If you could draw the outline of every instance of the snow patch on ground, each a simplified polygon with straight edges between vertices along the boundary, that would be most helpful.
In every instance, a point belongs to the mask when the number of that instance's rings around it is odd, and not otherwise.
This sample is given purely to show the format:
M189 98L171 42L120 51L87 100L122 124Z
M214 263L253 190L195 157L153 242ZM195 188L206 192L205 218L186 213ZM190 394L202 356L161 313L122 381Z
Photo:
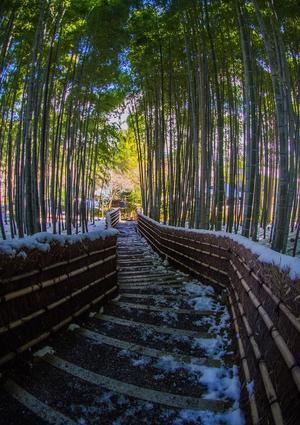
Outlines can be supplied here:
M163 374L173 373L179 370L185 370L189 377L189 378L205 387L205 392L201 397L205 399L230 399L234 401L238 401L240 397L240 386L237 366L227 367L223 366L219 367L214 367L206 366L195 358L188 362L178 361L171 354L161 356L157 361L149 356L139 355L129 350L121 350L119 354L122 357L128 358L134 367L145 368L150 365L155 368L159 369L162 373L156 374L156 379L162 379Z
M185 293L189 295L197 295L201 296L208 295L208 294L213 295L215 291L214 292L214 288L208 285L207 286L202 284L198 281L194 280L195 281L185 283L183 287Z
M182 425L192 422L203 425L245 425L245 420L243 414L237 405L225 413L217 414L207 411L186 410L186 409L179 411L179 417L172 423L175 425Z
M218 309L218 306L211 297L202 296L200 297L193 298L188 301L189 305L191 305L195 310L200 311L204 311L208 310L215 311Z
M150 362L151 364L151 359L148 357L147 357L144 356L137 359L132 359L132 364L133 366L142 367L146 367Z
M131 351L129 349L119 350L119 356L125 358L131 366L137 368L137 373L141 373L145 370L154 369L153 378L157 381L157 385L167 379L169 374L183 373L192 385L199 385L199 390L203 399L210 399L230 400L234 406L223 413L215 413L206 411L166 409L156 416L157 424L166 422L171 424L184 425L190 423L205 425L244 425L245 421L242 413L239 408L240 390L240 385L237 366L227 365L222 361L220 367L207 366L196 358L202 356L203 352L209 357L222 360L227 353L230 346L228 331L230 317L227 309L218 298L213 288L202 284L195 279L189 279L186 275L176 272L177 276L186 282L178 289L167 288L167 294L181 295L178 299L170 300L159 294L149 304L160 305L166 303L168 307L178 308L183 301L196 311L212 310L214 314L194 320L193 324L200 326L207 325L210 338L198 338L182 335L163 335L156 331L138 326L136 330L140 340L147 341L147 345L153 341L158 341L164 343L171 342L176 345L173 350L174 356L170 354L164 355L158 359ZM150 403L131 404L128 399L128 408L119 417L115 415L114 425L121 425L135 420L141 413L143 417L142 423L150 423L143 416L151 414L156 407ZM152 317L158 318L169 326L174 326L174 322L180 322L180 314L166 312L147 312ZM185 344L184 352L190 348L198 350L202 351L189 361L182 361L174 357L179 352L180 342ZM162 272L167 270L168 264L155 268ZM109 398L103 402L109 406ZM157 260L162 264L162 260L157 256ZM159 287L153 285L153 290ZM149 248L149 253L153 252Z
M252 394L253 394L254 390L254 382L252 379L252 381L246 384L247 389L249 396L250 398Z
M184 369L194 380L206 387L206 393L201 396L205 399L230 399L236 401L238 401L240 397L240 386L238 372L238 367L234 366L229 368L224 366L218 368L214 367L209 367L201 364L195 359L188 363L180 362L176 360L172 355L166 355L168 356L163 356L156 362L155 367L169 373L173 373L180 369Z
M192 348L196 349L200 349L204 351L207 355L215 359L222 359L225 355L227 352L227 342L223 340L223 336L218 335L214 338L194 338L192 342Z
M159 316L162 321L167 324L171 322L169 321L178 322L178 314L174 312L159 312ZM152 317L157 317L157 314L153 313L151 313Z

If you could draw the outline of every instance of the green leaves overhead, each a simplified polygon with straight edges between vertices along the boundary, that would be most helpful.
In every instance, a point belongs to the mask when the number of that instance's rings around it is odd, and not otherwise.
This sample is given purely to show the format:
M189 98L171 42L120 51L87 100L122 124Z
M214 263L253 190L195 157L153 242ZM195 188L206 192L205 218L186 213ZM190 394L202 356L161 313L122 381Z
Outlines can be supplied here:
M106 174L105 168L110 167L117 150L119 132L109 121L109 114L121 104L125 96L128 79L122 64L122 55L127 42L127 23L131 3L126 1L78 0L26 0L2 3L1 36L0 67L0 112L2 119L0 153L4 153L1 165L7 188L5 204L9 204L9 211L12 237L18 232L19 236L46 229L50 212L54 231L61 231L65 225L69 234L74 226L78 229L79 220L84 231L87 225L86 198L93 198L95 189L95 177L99 170Z
M256 238L259 221L265 226L271 220L274 224L274 249L286 250L288 223L294 223L300 208L296 195L299 191L299 66L299 17L296 0L270 2L266 0L187 0L12 0L1 2L0 33L0 135L1 171L4 176L5 198L12 221L11 233L21 235L46 228L47 214L51 213L52 227L65 225L70 233L75 222L85 222L87 215L83 200L94 195L96 173L108 177L108 167L118 167L125 172L133 168L138 155L144 209L155 218L181 225L188 221L191 226L220 229L225 224L228 231L237 231L243 222L243 233ZM116 111L125 100L130 106L130 127L124 142L117 127L111 125L111 112ZM137 153L132 148L133 138L137 146Z

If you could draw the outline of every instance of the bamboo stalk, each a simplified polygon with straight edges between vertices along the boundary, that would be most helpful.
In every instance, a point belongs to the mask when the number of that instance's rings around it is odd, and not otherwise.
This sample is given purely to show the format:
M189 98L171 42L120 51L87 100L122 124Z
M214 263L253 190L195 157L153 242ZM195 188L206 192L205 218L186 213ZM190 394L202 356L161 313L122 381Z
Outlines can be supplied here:
M5 295L3 297L4 301L6 302L11 300L36 291L42 288L40 284L34 284L34 285L21 289Z
M39 290L62 282L67 280L71 277L76 276L96 267L99 265L109 261L114 258L116 258L116 253L102 260L100 260L92 264L73 271L68 274L61 275L61 276L50 279L41 283L32 285L22 289L10 293L3 296L5 302L9 301Z
M68 317L58 324L54 326L51 328L51 332L56 332L61 329L61 328L65 326L72 321L73 316L70 316Z
M206 245L206 246L214 248L219 249L226 252L228 251L227 249L219 245L215 245L210 243L191 238L184 237L184 236L177 235L175 236L179 239L182 239L189 242L191 241L192 242L198 243L202 245ZM140 223L142 221L146 222L142 224L144 224L149 228L150 226L154 227L154 225L147 222L144 218L145 217L138 216L138 223ZM173 229L177 232L181 231L183 232L186 230L184 229ZM160 234L161 232L161 231L157 225L156 232L157 230ZM225 259L227 258L225 257L220 257ZM192 231L191 234L192 235L193 235Z
M15 353L11 352L9 353L4 356L0 358L0 366L1 366L6 363L12 360L16 355Z
M115 291L118 287L118 285L115 285L114 287L109 290L103 295L99 296L99 297L92 301L91 305L95 305L96 304L102 299L106 296Z
M270 376L269 372L258 345L254 337L253 332L247 318L242 305L239 300L239 297L234 287L233 290L236 300L240 314L240 316L244 324L248 338L252 347L254 355L258 363L258 366L260 373L264 386L266 395L269 403L275 425L283 425L283 421L281 409L278 400L277 395Z
M225 261L227 260L227 258L210 252L206 251L190 246L183 244L171 239L166 238L162 236L160 236L160 238L166 241L170 242L179 246L181 246L190 250L192 250L200 253L203 254L215 257Z
M93 286L110 277L118 272L114 271L94 281L80 289L61 299L47 306L43 309L37 311L14 322L12 322L7 325L0 328L0 334L10 331L10 330L19 326L43 314L48 310L52 310L62 304L75 297L86 290Z
M36 338L17 348L16 353L21 353L25 351L33 346L37 344L48 337L49 335L50 337L50 333L49 331L42 334Z
M57 284L67 280L69 278L68 274L64 274L45 281L41 283L41 287L44 288L51 286L55 284Z
M88 266L84 266L78 269L76 269L68 273L68 278L71 278L81 274L89 270Z
M109 261L116 258L118 256L116 254L109 256L102 260L100 260L97 262L91 264L87 266L89 268L87 269L92 269L98 266L99 265Z
M300 393L300 369L298 365L294 356L288 347L286 343L260 302L259 301L254 294L252 290L244 279L241 279L242 286L248 295L252 303L262 319L265 325L269 331L272 338L276 346L290 371L297 388Z
M37 344L48 337L51 333L57 331L83 312L95 304L118 288L116 284L113 288L111 288L99 297L86 305L72 315L67 317L56 325L52 327L50 332L46 332L42 334L36 338L17 348L15 352L11 352L0 358L0 365L4 364L13 359L18 354L23 352L27 349Z
M113 249L116 249L116 245L112 245L112 246L99 250L93 251L88 253L90 254L87 255L91 256L105 252L109 251Z
M218 269L206 263L204 263L194 258L187 256L189 255L184 254L179 251L176 250L161 243L160 244L160 245L167 249L172 251L202 266L208 268L221 274L227 277L228 276L227 272Z
M175 244L194 251L199 252L202 254L204 254L211 255L211 256L219 258L223 260L227 260L227 258L207 251L204 251L200 249L187 245L183 244L172 239L169 239L161 235L160 234L160 238L165 240L169 242L171 242ZM188 240L188 241L200 243L202 244L203 243L196 240L190 239L178 236L178 239ZM220 248L218 246L205 243L204 242L205 245L218 249ZM148 227L145 223L145 225L149 230L149 225Z
M9 328L8 330L14 329L15 328L30 321L35 318L41 315L45 310L46 309L41 309L37 311L18 320L9 324L8 326Z
M87 256L91 256L112 250L112 249L116 249L116 244L111 246L103 249L90 252L73 258L69 260L62 261L58 263L52 264L48 266L28 272L27 272L23 274L11 277L6 279L0 280L1 284L13 283L14 282L24 279L28 278L41 273L41 272L45 272L56 268L61 267L80 260L86 258Z
M274 294L269 286L262 282L249 266L246 264L243 258L240 258L238 254L235 254L238 259L244 267L248 270L251 275L260 285L273 301L275 303L275 307L280 309L286 317L299 333L300 331L300 323L297 319L295 315L291 312L282 300L280 299Z
M216 280L211 277L210 277L205 274L198 271L183 263L179 260L159 249L156 244L152 242L151 242L155 247L162 255L167 256L175 262L176 262L186 269L187 269L199 276L207 280L213 284L213 285L217 285L218 289L220 286L223 290L227 287ZM180 254L182 255L189 259L193 261L195 261L194 259L184 255L185 254ZM174 252L178 253L177 251L173 250ZM146 234L145 236L144 234L145 238L147 238ZM144 230L146 233L148 232ZM169 249L171 248L166 248Z
M236 333L236 338L237 338L240 357L245 378L247 384L250 384L252 380L251 378L250 371L243 344L240 334L240 329L238 323L236 314L230 294L228 297L233 319L233 321ZM248 394L250 405L250 409L252 421L253 425L259 425L260 421L255 395L255 389L252 394Z
M36 274L40 273L40 270L32 270L34 271L27 272L22 275L13 276L13 277L1 280L1 284L4 284L13 282L30 277L34 276Z
M83 254L79 256L72 258L68 260L68 263L71 264L73 263L81 260L88 257L88 253L84 253L86 254Z
M67 265L68 265L68 260L65 260L58 263L55 263L45 267L41 268L38 272L43 272L47 271L60 267Z

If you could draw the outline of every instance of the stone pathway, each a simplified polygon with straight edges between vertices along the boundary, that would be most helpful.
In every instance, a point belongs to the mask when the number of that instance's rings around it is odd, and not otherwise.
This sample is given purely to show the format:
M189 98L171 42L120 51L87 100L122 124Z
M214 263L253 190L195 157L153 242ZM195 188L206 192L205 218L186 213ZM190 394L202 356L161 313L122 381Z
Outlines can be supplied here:
M0 395L0 423L5 425L50 424L137 424L195 424L212 425L221 424L242 425L244 420L238 404L240 394L238 372L231 340L229 312L213 289L167 265L137 233L135 222L119 224L118 252L120 297L106 306L104 312L91 313L49 342L51 350L42 351L34 361L26 359L3 377Z

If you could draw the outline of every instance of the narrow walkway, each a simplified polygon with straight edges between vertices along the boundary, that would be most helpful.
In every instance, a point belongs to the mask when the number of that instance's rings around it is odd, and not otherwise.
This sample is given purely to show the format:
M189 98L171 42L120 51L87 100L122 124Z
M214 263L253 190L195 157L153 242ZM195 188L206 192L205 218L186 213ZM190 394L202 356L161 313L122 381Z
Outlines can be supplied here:
M135 223L121 223L118 227L120 234L118 246L120 297L111 303L100 313L92 313L50 342L52 348L41 352L33 363L26 361L4 377L0 399L0 422L6 425L45 424L138 424L244 424L239 407L239 390L238 369L234 365L227 309L212 289L171 267L159 257L137 233Z

